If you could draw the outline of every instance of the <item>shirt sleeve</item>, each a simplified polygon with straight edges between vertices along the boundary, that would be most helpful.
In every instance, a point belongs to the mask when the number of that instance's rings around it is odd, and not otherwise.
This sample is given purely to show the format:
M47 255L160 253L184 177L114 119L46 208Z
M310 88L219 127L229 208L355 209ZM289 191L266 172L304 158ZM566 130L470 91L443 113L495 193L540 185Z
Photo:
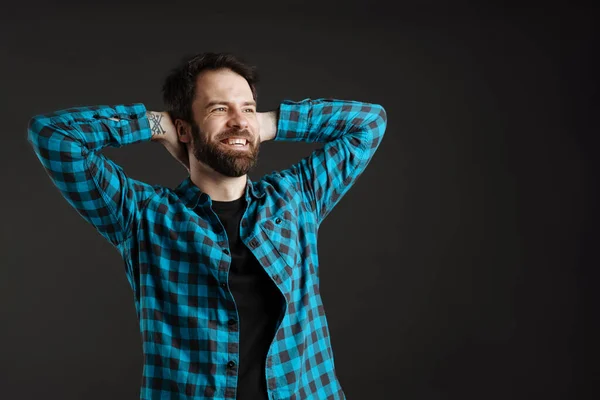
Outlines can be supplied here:
M152 186L128 177L119 166L99 153L104 148L108 146L117 147L150 140L152 136L144 104L137 103L129 105L78 107L63 110L48 114L35 116L29 121L28 140L52 181L66 199L86 221L90 223L108 240L116 247L128 238L134 220L138 214L139 205L154 193Z
M312 152L312 154L290 168L281 172L283 176L291 179L311 208L316 214L319 225L352 186L363 172L375 153L384 135L387 123L387 117L384 108L380 105L361 102L330 99L306 99L299 102L285 101L280 105L276 141L325 142L324 146Z

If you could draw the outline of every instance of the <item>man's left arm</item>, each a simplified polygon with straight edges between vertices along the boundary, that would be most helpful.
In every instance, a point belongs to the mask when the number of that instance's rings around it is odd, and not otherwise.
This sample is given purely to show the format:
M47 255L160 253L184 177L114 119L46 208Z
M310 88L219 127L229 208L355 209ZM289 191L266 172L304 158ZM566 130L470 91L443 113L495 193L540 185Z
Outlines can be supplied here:
M292 181L300 190L305 200L316 214L319 225L361 175L372 158L382 139L387 125L387 117L384 108L380 105L361 102L330 99L306 99L299 102L285 101L279 106L278 114L266 112L261 121L261 140L319 142L326 143L323 147L315 150L307 157L281 173L283 177Z

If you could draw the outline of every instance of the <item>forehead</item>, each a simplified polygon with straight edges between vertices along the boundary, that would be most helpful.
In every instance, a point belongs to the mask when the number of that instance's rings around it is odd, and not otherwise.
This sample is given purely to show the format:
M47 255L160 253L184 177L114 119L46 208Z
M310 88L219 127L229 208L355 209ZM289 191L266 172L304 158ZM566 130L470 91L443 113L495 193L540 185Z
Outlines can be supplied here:
M252 101L253 97L251 89L245 78L238 74L228 69L220 69L218 70L207 70L202 72L196 79L196 95L194 101L200 106L209 102L217 100L231 102L241 102Z

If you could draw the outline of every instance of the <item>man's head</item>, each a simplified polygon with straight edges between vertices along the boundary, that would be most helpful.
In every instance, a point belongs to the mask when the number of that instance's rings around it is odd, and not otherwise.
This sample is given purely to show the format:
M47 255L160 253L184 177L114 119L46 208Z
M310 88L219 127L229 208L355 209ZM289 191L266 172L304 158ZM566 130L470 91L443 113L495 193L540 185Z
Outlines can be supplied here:
M177 129L179 139L186 144L196 160L223 175L231 177L238 177L246 174L256 163L260 145L259 128L256 115L256 84L258 80L255 69L229 54L204 53L186 59L169 74L163 86L163 98L170 116Z

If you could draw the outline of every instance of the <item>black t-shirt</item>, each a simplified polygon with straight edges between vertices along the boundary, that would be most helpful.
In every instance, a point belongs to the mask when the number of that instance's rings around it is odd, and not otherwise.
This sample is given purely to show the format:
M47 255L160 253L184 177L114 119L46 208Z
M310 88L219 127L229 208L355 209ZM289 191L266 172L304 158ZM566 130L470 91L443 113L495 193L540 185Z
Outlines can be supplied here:
M239 321L240 344L239 349L238 384L236 400L268 400L266 385L265 368L267 352L275 334L276 326L284 304L283 297L271 279L251 252L239 238L240 224L246 205L245 197L243 195L240 199L226 202L212 201L212 207L222 223L227 233L232 260L229 275L229 285L237 306Z

